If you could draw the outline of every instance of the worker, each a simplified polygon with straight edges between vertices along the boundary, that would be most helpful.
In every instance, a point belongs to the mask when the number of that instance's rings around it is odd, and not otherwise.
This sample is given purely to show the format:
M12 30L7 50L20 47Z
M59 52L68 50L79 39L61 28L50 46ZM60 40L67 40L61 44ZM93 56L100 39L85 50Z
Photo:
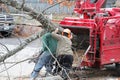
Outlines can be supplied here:
M54 62L54 58L53 57L55 54L56 53L57 41L56 39L52 38L51 33L47 33L43 35L42 38L42 45L43 43L42 51L40 52L44 52L39 56L39 58L36 64L35 65L34 69L31 74L31 78L29 79L34 80L35 80L39 73L39 72L43 67L44 65L46 68L46 72L49 72L50 73L52 69L52 63Z
M56 29L55 32L52 32L52 37L56 39L58 42L57 46L56 55L58 61L61 66L60 68L57 64L56 66L57 68L53 71L55 72L59 72L63 69L61 69L62 66L65 70L62 71L62 76L64 80L66 80L68 78L67 73L69 73L70 68L71 69L73 61L73 52L71 46L72 48L72 41L71 43L72 36L71 31L68 29L64 29L62 33L62 35L56 34L58 31L58 29Z

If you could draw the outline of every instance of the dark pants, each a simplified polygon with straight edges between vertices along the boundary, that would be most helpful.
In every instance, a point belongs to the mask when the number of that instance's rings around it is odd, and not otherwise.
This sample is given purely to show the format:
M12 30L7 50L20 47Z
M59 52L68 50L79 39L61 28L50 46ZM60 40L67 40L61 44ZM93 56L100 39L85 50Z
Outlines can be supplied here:
M73 56L71 55L61 55L57 57L57 59L61 67L62 67L66 70L61 70L63 69L59 67L57 63L56 62L56 67L54 71L56 73L60 73L58 72L62 71L62 75L60 75L64 78L67 78L66 72L69 73L69 71L72 67L73 60Z

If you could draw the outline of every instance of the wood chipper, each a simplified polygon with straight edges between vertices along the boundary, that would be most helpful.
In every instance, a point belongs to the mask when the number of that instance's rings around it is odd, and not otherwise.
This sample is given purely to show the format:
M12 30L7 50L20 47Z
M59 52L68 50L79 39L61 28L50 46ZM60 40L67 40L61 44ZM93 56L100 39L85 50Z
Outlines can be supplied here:
M101 68L105 66L105 65L114 64L117 66L115 67L119 67L120 63L120 8L115 7L111 8L105 8L107 1L109 1L110 0L76 0L75 2L75 6L74 11L78 16L77 18L71 17L66 17L60 22L60 26L64 28L69 28L76 36L76 46L77 48L86 50L84 54L84 56L80 63L79 67L84 66L95 68ZM115 1L116 0L112 0L110 1Z

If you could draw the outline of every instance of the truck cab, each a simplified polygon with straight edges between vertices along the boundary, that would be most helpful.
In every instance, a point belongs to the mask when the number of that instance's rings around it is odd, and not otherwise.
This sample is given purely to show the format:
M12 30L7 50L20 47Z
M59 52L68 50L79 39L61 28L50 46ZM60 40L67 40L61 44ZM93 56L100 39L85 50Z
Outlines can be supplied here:
M0 4L0 37L7 37L11 35L15 27L14 22L14 18L11 14L10 16L9 10L7 6L3 4Z
M14 19L12 15L6 14L0 14L0 30L1 36L7 37L11 35L15 27L14 23Z

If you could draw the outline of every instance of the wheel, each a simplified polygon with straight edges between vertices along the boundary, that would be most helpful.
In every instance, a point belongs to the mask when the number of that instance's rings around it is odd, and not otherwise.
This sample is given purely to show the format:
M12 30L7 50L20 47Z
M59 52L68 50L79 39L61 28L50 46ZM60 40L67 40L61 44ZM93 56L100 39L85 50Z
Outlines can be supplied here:
M120 63L116 63L115 65L116 71L120 77Z
M10 32L1 32L1 36L4 37L10 37L12 33L12 31L8 31Z

